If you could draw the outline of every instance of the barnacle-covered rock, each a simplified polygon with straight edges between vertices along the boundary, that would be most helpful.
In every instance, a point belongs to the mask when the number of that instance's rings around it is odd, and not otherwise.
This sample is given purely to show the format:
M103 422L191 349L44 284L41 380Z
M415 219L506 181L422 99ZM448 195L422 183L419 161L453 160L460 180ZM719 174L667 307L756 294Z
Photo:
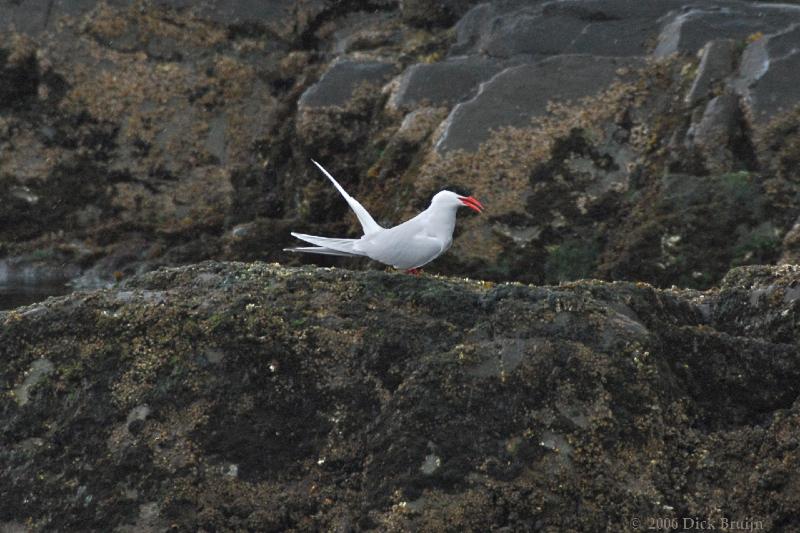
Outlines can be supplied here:
M238 263L207 263L143 274L118 287L63 297L0 314L0 381L5 392L0 399L0 522L5 529L142 531L147 529L312 531L346 529L385 531L490 530L494 528L591 531L627 528L631 517L688 516L721 521L720 509L731 509L761 523L763 530L798 527L797 492L790 481L799 465L798 271L797 267L751 267L731 271L720 289L705 291L658 290L646 284L587 281L544 287L440 277Z

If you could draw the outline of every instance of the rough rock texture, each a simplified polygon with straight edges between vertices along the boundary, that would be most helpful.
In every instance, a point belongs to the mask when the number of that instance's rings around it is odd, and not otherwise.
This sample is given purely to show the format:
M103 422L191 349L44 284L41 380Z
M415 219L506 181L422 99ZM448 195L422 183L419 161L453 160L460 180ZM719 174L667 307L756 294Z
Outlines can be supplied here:
M800 7L776 4L749 5L744 2L696 2L693 6L674 14L671 19L664 27L658 38L658 44L654 51L654 55L661 57L678 52L695 52L707 42L710 36L717 38L728 38L744 40L751 36L783 30L795 23L800 15Z
M691 125L687 133L687 140L689 144L700 152L706 161L706 167L713 172L723 172L732 165L735 156L730 149L734 144L734 136L737 135L740 118L738 97L730 93L724 93L712 98L706 106L699 121ZM692 87L693 92L697 84Z
M762 530L798 531L800 272L796 266L740 266L800 261L800 6L736 0L366 1L7 0L0 2L0 309L6 306L4 284L72 282L77 287L115 286L0 312L0 531L70 531L592 531L632 529L632 519L689 517L759 521ZM459 219L454 245L429 271L491 281L331 269L201 261L206 259L263 260L375 269L368 261L284 254L291 231L340 236L356 234L357 224L343 201L308 159L320 160L381 224L392 225L418 212L443 187L477 196L488 209Z
M446 27L451 25L459 19L476 0L399 0L399 7L403 20L412 25L422 27L441 26Z
M593 95L620 78L619 73L630 73L631 69L641 65L639 61L619 58L598 57L587 55L559 55L539 62L507 68L482 85L477 95L472 99L454 108L436 145L437 150L441 153L453 150L474 151L491 136L491 130L503 127L527 127L534 119L547 114L549 105L566 102Z
M396 108L411 108L424 104L436 106L444 105L450 106L473 97L480 83L486 81L501 70L501 63L478 56L463 58L455 58L435 63L413 65L405 71L399 82L397 89L390 99L388 104Z
M452 51L459 53L483 51L492 56L509 57L519 54L593 53L599 55L619 56L644 55L647 51L648 42L659 32L661 24L660 17L681 6L680 2L665 1L593 0L569 0L554 2L489 2L478 5L457 24L457 39Z
M207 259L260 260L371 268L369 262L284 254L292 230L345 237L358 231L346 205L308 160L320 160L383 224L393 225L418 212L442 187L476 194L488 208L482 217L462 217L452 252L428 267L436 272L539 283L595 277L710 287L735 265L796 260L800 255L792 229L800 211L800 134L798 109L800 9L797 5L714 0L412 1L183 1L20 0L0 3L0 259L31 280L99 286L165 265L181 265ZM694 181L706 181L707 215L695 216L694 207L663 196L694 197ZM725 200L728 189L710 192L732 175L755 195L734 203ZM682 243L713 242L714 253L688 245L679 258L668 244L680 233ZM648 210L661 204L677 210L654 225L645 221ZM675 191L663 184L684 184L691 190ZM706 220L728 220L737 226L723 226Z
M785 113L797 106L797 102L788 96L796 89L794 74L800 67L800 50L796 47L800 37L800 19L791 28L770 35L760 36L746 48L742 55L740 70L740 79L736 80L736 85L740 87L754 121L765 122L779 114Z
M646 284L583 281L552 288L384 273L211 262L139 276L119 288L71 295L0 314L0 377L4 391L0 413L0 525L6 530L199 531L452 531L630 531L633 518L696 517L720 524L722 519L759 521L763 531L797 531L800 492L795 481L800 462L800 345L800 270L796 267L751 267L730 271L720 288L704 292L656 289Z
M337 61L328 69L318 82L303 93L298 102L299 108L332 107L342 107L351 101L357 89L363 85L382 86L392 72L392 67L391 63L375 62Z
M695 105L718 89L719 85L733 73L737 58L736 41L731 39L720 39L709 42L700 52L700 61L695 79L686 98L686 102L691 105Z

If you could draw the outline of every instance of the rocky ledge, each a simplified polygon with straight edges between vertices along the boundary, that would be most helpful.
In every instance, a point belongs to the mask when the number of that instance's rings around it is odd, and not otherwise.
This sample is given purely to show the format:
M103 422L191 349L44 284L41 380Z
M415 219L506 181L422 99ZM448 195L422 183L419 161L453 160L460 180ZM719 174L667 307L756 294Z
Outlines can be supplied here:
M309 161L321 161L382 225L392 226L418 213L441 188L476 195L488 208L483 216L461 220L452 252L430 267L439 273L538 284L593 278L705 289L718 285L727 271L738 265L800 263L800 4L730 0L343 0L234 0L17 0L3 2L0 11L0 284L69 282L80 288L100 287L163 266L178 266L207 260L285 262L323 261L320 265L363 269L363 263L283 254L295 242L289 231L332 236L354 236L359 230L346 205Z
M706 291L656 289L647 284L582 281L550 287L488 283L450 278L270 265L210 262L135 276L118 288L78 293L0 314L0 350L3 393L0 426L0 530L207 531L440 531L574 531L629 530L634 519L697 517L706 520L759 520L765 530L800 530L797 472L800 467L800 356L800 267L744 267L729 272L720 287Z

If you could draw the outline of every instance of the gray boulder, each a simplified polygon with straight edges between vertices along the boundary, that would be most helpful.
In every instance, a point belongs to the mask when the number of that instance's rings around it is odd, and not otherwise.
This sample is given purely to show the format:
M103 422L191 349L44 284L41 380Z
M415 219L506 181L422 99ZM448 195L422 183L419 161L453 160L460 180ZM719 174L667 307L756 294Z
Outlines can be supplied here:
M594 3L588 6L572 2L562 3L547 3L542 6L526 3L510 8L508 4L491 5L482 4L472 9L457 25L457 39L451 50L451 54L475 53L480 52L494 57L507 58L522 54L529 55L550 55L568 53L590 53L598 55L640 55L644 53L647 39L658 32L658 22L648 11L648 17L638 17L635 9L632 15L607 14L602 11L606 6Z
M424 103L433 106L450 106L474 96L480 83L487 80L500 71L502 67L498 61L477 56L455 58L436 63L414 65L407 69L402 76L398 87L391 97L389 105L394 108L412 108Z
M725 93L712 99L707 105L701 119L690 127L687 136L690 145L698 149L705 159L710 171L719 173L731 170L730 166L733 156L730 149L732 140L736 134L739 111L738 97L730 93Z
M373 85L380 85L387 81L393 71L393 65L387 62L371 61L357 61L344 59L335 61L316 84L312 86L303 93L299 100L298 107L303 108L330 107L343 106L349 102L357 88L366 84Z
M481 52L493 56L507 58L518 54L545 55L568 53L581 53L618 56L634 56L646 54L664 26L663 18L693 3L682 0L593 0L587 1L570 0L545 2L503 2L495 4L482 4L475 7L463 17L456 27L457 38L450 54L459 54Z
M671 11L693 3L693 0L554 0L546 3L543 7L544 14L553 14L557 13L566 14L588 22L604 22L628 19L648 19L655 20Z
M798 87L800 80L800 26L793 26L791 29L766 36L751 43L744 51L740 64L739 77L733 84L743 96L746 110L754 125L765 124L773 118L792 109L800 103L798 96Z
M49 13L52 0L29 0L22 2L4 2L0 10L0 31L16 31L24 34L35 35L41 32L47 27L50 17Z
M570 45L579 34L586 24L579 20L572 17L558 15L546 17L536 13L513 12L499 17L492 21L491 29L484 38L480 51L494 57L508 58L520 54L543 55L553 55L567 52Z
M540 62L509 67L481 86L479 93L471 100L455 107L448 118L443 132L437 143L437 150L441 153L458 149L473 151L483 142L489 138L491 130L503 127L528 127L534 118L546 114L548 104L552 101L564 102L595 94L619 77L618 70L623 67L636 67L642 65L642 60L635 58L598 57L586 55L561 55L545 59Z
M715 39L729 38L741 41L759 33L774 33L800 21L800 6L792 6L784 4L761 4L757 6L736 2L719 4L711 3L702 3L686 11L674 12L665 23L658 39L658 43L653 53L655 57L665 57L674 53L693 53L700 49L711 37Z
M459 55L473 52L478 42L485 27L495 14L495 6L487 3L483 3L474 7L465 14L458 22L455 27L456 35L456 42L451 46L450 55Z
M690 90L686 97L686 102L692 106L708 96L713 87L732 74L736 60L736 42L731 39L712 40L703 48L697 74Z
M561 17L570 17L582 23L580 29L566 48L564 52L624 56L645 54L649 51L650 43L660 30L660 18L688 3L684 0L568 0L549 2L543 6L543 15L550 18Z
M758 32L773 33L800 21L800 7L765 3L754 6L750 3L737 1L662 0L569 0L545 2L503 2L478 5L468 12L456 25L456 41L450 50L451 55L482 53L496 57L507 58L522 54L535 56L571 53L620 56L637 56L650 52L655 42L655 57L664 57L674 53L694 53L711 38L728 38L741 40Z

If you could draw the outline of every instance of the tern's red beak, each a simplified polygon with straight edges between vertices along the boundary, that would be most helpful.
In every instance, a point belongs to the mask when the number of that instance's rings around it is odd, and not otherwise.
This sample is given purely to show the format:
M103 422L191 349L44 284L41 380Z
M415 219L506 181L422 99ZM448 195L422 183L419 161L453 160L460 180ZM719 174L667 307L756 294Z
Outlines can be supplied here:
M462 204L479 213L482 213L483 208L482 204L475 198L472 196L467 197L458 197Z

